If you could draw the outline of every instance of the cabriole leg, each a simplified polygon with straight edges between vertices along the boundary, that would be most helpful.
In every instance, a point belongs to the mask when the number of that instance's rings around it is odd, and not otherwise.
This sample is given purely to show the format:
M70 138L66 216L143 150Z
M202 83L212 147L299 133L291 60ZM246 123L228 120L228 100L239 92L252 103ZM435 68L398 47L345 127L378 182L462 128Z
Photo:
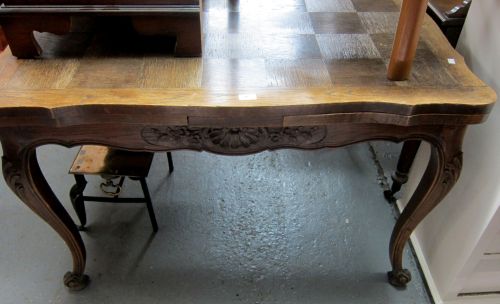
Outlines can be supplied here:
M404 288L411 279L409 271L403 268L403 253L404 247L414 229L429 212L442 200L455 184L459 177L462 165L462 156L461 147L463 136L465 131L465 127L453 127L443 129L442 133L431 142L432 147L430 160L426 170L415 192L397 222L393 231L390 243L390 257L392 269L388 274L390 283L395 286Z
M51 226L61 237L66 243L73 257L73 269L64 276L64 283L70 290L75 291L84 289L89 284L89 277L84 274L86 259L86 254L83 242L75 224L50 188L41 171L36 156L36 152L34 147L22 147L15 142L3 140L2 144L4 155L2 159L2 167L5 180L14 193L31 209Z

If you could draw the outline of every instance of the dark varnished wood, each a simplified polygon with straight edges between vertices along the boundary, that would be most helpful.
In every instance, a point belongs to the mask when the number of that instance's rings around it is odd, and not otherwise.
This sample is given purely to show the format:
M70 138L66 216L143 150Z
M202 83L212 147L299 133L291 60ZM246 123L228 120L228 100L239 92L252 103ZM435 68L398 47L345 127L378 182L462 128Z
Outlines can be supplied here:
M471 0L454 0L450 1L444 0L430 0L428 6L427 12L438 25L445 35L452 46L455 47L457 43L471 3Z
M171 34L176 37L175 54L180 57L194 57L202 55L202 45L200 19L200 15L191 13L180 13L178 14L171 14L167 16L140 16L132 17L132 21L134 28L139 34L150 35L160 35Z
M0 21L10 46L11 52L20 58L32 58L37 56L41 53L41 48L34 36L34 31L45 32L50 32L56 34L64 34L68 32L70 28L70 18L65 16L53 16L44 15L40 16L30 16L29 18L19 17L2 18Z
M1 27L0 25L0 52L2 52L8 45L7 40L4 33L2 28Z
M472 0L463 0L445 13L448 17L453 18L464 18L466 17L472 2Z
M62 35L74 30L71 26L73 19L83 15L98 16L106 18L120 16L130 18L134 28L139 33L149 35L169 35L175 37L177 42L175 52L178 56L185 57L201 56L201 40L200 9L198 0L178 0L134 1L123 0L123 1L46 1L42 3L29 1L6 1L5 6L0 7L0 23L3 27L12 52L17 58L32 58L39 57L43 51L34 36L34 31L45 32ZM127 30L118 28L118 32Z

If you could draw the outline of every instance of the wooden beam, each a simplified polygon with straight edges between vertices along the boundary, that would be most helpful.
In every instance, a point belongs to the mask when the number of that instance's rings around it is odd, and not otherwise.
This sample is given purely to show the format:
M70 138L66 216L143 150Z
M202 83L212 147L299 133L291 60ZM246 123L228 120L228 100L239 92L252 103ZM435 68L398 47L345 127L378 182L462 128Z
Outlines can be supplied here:
M414 59L422 25L428 2L428 0L404 0L402 6L397 30L395 38L390 62L388 70L388 79L395 81L406 80L410 75L413 59Z

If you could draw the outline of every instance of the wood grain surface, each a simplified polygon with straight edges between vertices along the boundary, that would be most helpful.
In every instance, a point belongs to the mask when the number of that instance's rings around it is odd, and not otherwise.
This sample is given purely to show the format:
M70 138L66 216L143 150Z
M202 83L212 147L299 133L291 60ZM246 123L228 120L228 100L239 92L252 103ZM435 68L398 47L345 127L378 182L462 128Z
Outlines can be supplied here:
M34 108L49 109L43 113L54 119L54 109L99 105L130 105L214 108L252 108L294 106L306 109L302 114L309 115L313 106L351 104L352 110L361 111L367 108L366 104L378 105L378 112L409 115L427 108L429 113L445 114L456 113L476 115L487 113L496 99L495 93L470 72L461 56L453 50L432 20L426 16L411 76L408 81L388 82L385 73L389 60L396 27L400 0L328 0L291 0L283 1L245 0L239 1L207 0L203 3L204 53L203 58L181 59L163 53L174 45L168 38L148 38L132 35L73 31L71 35L59 36L45 33L35 36L46 51L43 60L17 60L7 50L0 55L0 109L0 118L11 114L11 108Z

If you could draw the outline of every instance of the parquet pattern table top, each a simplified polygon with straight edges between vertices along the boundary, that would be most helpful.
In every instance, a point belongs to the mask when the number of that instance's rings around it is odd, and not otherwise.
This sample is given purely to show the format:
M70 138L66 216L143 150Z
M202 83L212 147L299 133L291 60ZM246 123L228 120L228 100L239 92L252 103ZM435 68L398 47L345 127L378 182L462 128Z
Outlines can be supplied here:
M411 77L408 81L394 82L387 80L386 73L399 14L399 1L385 0L245 0L238 1L217 0L202 1L203 58L175 58L167 52L173 49L173 42L167 38L138 37L125 31L126 26L115 25L117 30L105 31L87 19L76 20L73 33L62 37L46 33L36 35L44 50L44 60L17 60L6 51L0 57L0 107L37 105L51 108L76 104L108 103L111 95L121 94L123 103L159 104L164 105L239 106L370 101L411 104L428 103L445 103L488 106L495 100L494 93L490 90L467 69L462 59L449 45L430 19L426 18ZM256 93L257 100L240 100L241 93ZM46 96L55 96L49 103Z

